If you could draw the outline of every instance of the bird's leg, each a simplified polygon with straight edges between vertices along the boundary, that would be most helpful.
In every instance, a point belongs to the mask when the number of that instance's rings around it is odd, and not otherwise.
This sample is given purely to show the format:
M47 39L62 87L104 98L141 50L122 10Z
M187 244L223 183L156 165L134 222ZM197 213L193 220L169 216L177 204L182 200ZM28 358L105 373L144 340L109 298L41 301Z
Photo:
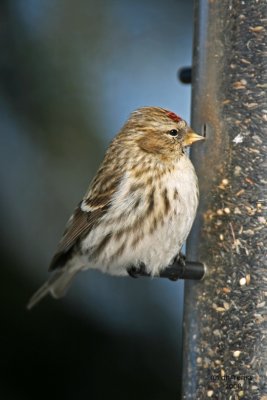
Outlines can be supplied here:
M178 262L182 265L183 269L186 267L186 256L181 252L180 251L176 258L177 262Z
M181 265L182 269L182 275L183 275L185 270L186 264L186 256L181 252L179 252L175 258L175 260L173 261L175 261ZM169 277L169 280L175 281L179 279L179 276L171 276L173 277Z
M139 266L131 266L127 268L127 271L130 277L134 278L138 278L138 276L142 276L146 275L149 276L149 275L146 270L145 266L142 262Z

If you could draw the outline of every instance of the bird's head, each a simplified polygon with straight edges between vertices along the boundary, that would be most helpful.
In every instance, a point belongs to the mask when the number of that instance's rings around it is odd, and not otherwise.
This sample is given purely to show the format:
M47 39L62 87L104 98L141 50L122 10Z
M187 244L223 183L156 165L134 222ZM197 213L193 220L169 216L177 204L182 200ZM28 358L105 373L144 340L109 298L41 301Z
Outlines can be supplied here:
M144 107L138 109L131 114L122 131L121 134L134 141L143 152L149 153L165 160L172 160L182 154L184 148L191 145L195 142L204 139L204 137L197 134L189 127L185 121L174 113L162 108L154 107Z

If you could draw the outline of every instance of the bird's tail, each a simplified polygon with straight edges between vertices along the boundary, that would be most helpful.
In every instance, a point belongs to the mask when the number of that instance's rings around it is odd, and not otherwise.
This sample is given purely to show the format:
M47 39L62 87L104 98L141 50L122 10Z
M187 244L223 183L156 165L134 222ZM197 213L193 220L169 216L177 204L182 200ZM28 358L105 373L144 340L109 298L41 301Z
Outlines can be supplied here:
M57 271L52 275L50 279L43 284L31 298L27 306L29 310L34 306L44 297L48 294L51 294L55 299L60 298L64 296L70 285L73 279L78 271L76 270L69 271L61 270L62 271Z

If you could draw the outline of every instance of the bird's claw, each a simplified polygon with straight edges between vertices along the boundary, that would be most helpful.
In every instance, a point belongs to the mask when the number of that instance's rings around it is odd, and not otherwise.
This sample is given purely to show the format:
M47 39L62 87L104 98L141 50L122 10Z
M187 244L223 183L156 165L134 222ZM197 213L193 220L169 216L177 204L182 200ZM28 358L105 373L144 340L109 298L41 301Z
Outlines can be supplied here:
M183 269L186 267L186 257L182 252L179 252L178 256L177 254L177 262L182 265Z
M180 251L176 257L176 261L181 265L182 269L182 276L183 276L185 268L186 268L186 256L181 252ZM169 277L169 280L173 281L177 281L178 280L180 275L174 275Z
M136 266L131 266L127 268L127 271L130 277L135 278L135 279L139 277L139 275L145 275L147 274L145 266L142 262L138 267Z

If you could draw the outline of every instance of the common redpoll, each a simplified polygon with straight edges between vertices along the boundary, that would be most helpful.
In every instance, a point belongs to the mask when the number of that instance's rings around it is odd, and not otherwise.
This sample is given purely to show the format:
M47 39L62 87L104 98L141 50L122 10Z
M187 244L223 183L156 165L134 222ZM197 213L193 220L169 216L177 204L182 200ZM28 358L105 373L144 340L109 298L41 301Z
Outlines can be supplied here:
M48 293L57 299L63 296L77 272L90 268L94 268L113 275L127 276L142 265L146 265L146 271L152 275L157 275L175 259L188 235L195 217L198 204L198 181L193 165L184 151L185 147L204 138L192 131L185 121L172 112L156 107L143 107L133 112L121 130L111 143L103 161L85 196L69 220L65 231L50 265L51 277L33 296L28 304L28 308L32 307Z

